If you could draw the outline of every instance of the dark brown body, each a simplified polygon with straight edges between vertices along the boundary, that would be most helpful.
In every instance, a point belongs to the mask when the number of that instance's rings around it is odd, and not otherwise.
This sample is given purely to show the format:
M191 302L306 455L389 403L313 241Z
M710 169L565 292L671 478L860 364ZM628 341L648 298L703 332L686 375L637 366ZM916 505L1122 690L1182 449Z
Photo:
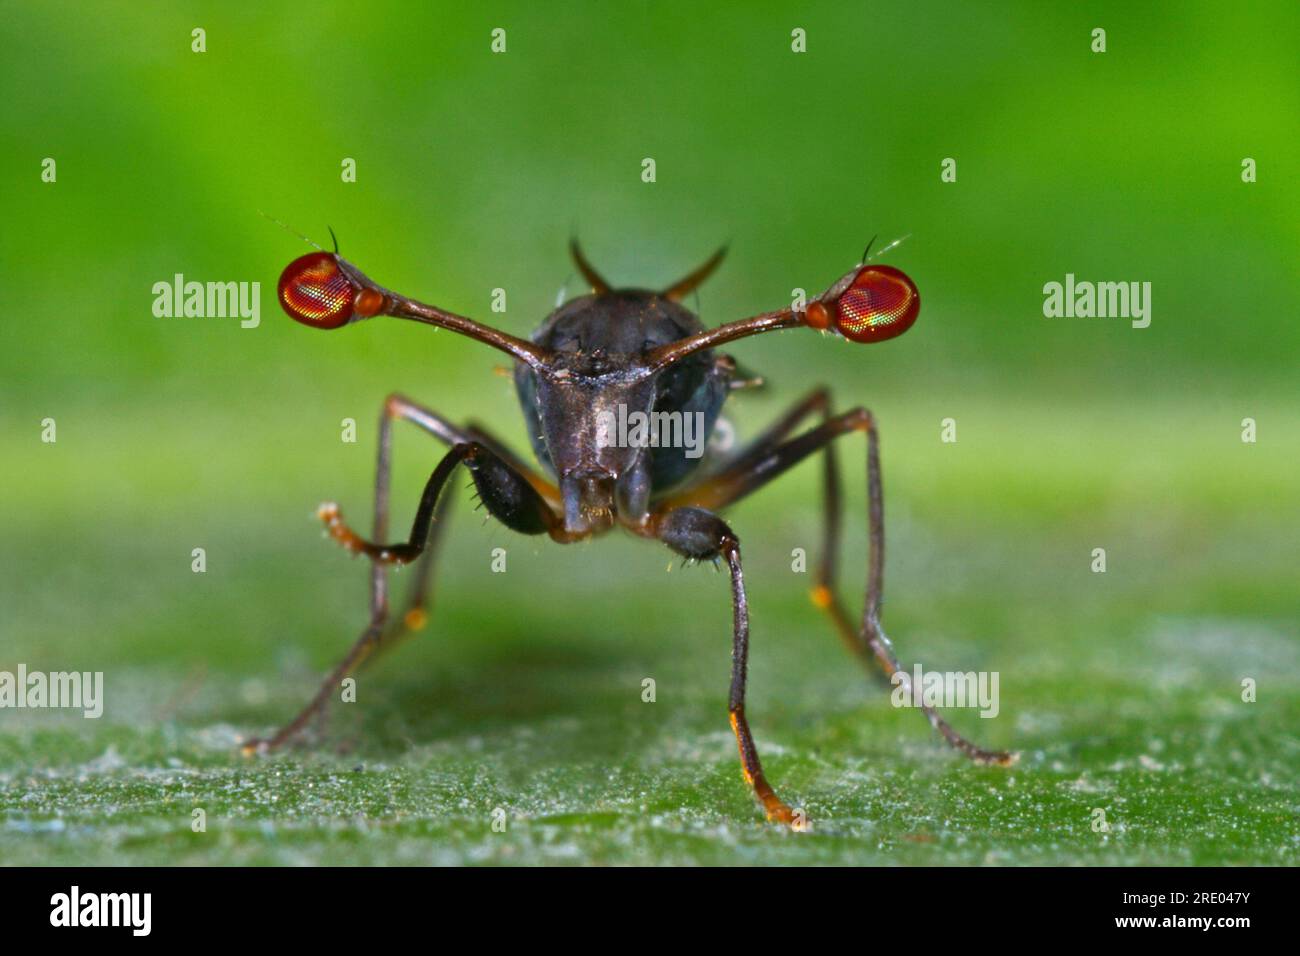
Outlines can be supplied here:
M553 351L560 374L540 375L523 362L515 365L515 381L534 449L540 463L559 479L566 531L577 535L605 530L615 521L638 530L645 523L652 497L677 485L693 472L703 459L689 457L683 447L621 447L600 443L591 424L603 414L618 416L621 407L625 412L675 412L699 417L704 423L704 439L711 433L730 386L736 365L730 360L716 361L712 350L696 352L657 374L647 375L641 356L705 330L696 315L656 292L630 290L578 297L555 310L532 337L532 341Z

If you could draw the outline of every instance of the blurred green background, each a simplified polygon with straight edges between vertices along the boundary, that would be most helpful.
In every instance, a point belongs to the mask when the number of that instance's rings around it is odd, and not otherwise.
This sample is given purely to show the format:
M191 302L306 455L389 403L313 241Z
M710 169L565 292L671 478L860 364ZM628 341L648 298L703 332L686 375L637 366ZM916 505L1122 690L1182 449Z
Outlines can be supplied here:
M104 670L108 702L99 722L52 712L0 710L0 860L9 863L735 863L1294 863L1297 847L1300 687L1297 263L1300 9L1293 4L744 4L143 4L2 2L4 272L8 310L0 341L0 445L5 543L0 549L0 669ZM741 779L725 718L731 619L724 576L673 568L666 550L618 536L566 549L483 524L461 494L426 634L362 675L360 706L338 706L324 743L271 760L241 761L235 744L290 717L365 622L366 571L319 537L314 505L334 498L359 522L369 511L376 420L384 395L398 389L457 421L480 419L526 450L511 387L492 351L424 327L380 319L327 336L291 323L275 305L279 269L309 248L258 211L324 242L332 225L345 255L380 283L525 336L575 282L564 246L573 232L615 283L662 286L729 241L729 259L697 300L708 325L783 306L796 286L817 293L854 263L870 236L911 238L886 258L916 279L925 307L908 336L864 349L798 331L741 342L730 350L773 384L728 405L742 439L818 382L880 418L889 534L886 622L905 662L1001 673L1001 716L953 715L964 732L1025 753L1011 772L966 765L850 663L789 565L792 548L817 549L819 470L810 463L735 509L754 611L749 712L771 780L815 825L799 836L764 825ZM1152 321L1044 318L1042 287L1065 278L1152 283ZM193 280L261 282L261 320L154 317L152 285L180 273ZM398 426L393 527L404 528L440 447ZM860 447L841 455L850 496L843 586L858 594L865 555ZM508 548L508 573L489 572L493 547ZM507 290L507 314L489 312L492 289ZM941 419L957 420L957 443L940 442ZM340 441L341 419L358 421L358 442ZM1089 571L1095 547L1107 549L1107 573ZM194 547L207 549L207 573L191 573ZM1258 701L1241 702L1242 679L1258 680ZM657 702L641 702L642 678L656 678ZM44 418L57 420L57 443L40 441ZM792 29L806 30L807 53L791 52ZM957 182L940 181L945 157L957 159ZM1106 53L1091 52L1093 28L1106 29Z

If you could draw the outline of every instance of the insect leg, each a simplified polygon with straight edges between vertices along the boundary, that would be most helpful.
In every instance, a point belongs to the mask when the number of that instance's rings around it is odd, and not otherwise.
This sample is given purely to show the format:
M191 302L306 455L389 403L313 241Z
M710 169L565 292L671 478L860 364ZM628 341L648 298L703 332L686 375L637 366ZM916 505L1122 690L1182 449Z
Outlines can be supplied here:
M698 477L658 501L658 510L667 511L674 507L697 505L701 507L715 507L707 502L721 500L720 494L730 487L736 478L751 473L804 420L814 413L819 411L824 421L829 413L830 391L823 386L815 389L793 405L776 421L713 471ZM834 461L834 446L827 445L827 455L833 465ZM828 482L838 477L838 469L828 471Z
M404 564L421 558L429 549L431 527L441 493L455 468L462 463L470 470L481 497L489 512L515 531L534 535L558 528L560 519L525 476L480 442L457 442L435 468L424 488L408 540L387 545L366 540L346 526L336 505L323 505L320 513L331 535L352 553L363 554L377 564ZM388 606L382 592L373 607L370 624L346 656L327 677L313 699L297 717L267 741L250 741L243 749L248 753L273 749L295 736L312 716L325 706L340 681L374 653L384 632ZM386 518L386 509L376 512Z
M438 541L445 530L455 492L452 487L440 497L425 553L420 557L406 608L401 619L406 634L422 629L427 622L433 566L436 562ZM466 441L473 440L485 445L495 454L502 458L529 481L544 499L558 500L558 492L551 483L533 470L483 427L471 422L460 431ZM429 410L412 404L397 396L389 401L400 400L407 407L418 411L425 420L437 421L445 428L452 427ZM383 646L386 650L394 643L386 639Z
M879 438L875 418L869 411L859 408L846 413L867 436L868 543L869 550L866 595L861 629L855 630L837 593L836 576L842 511L836 461L828 456L825 465L825 544L813 601L827 611L843 641L865 664L873 659L888 678L900 673L899 681L910 686L910 676L902 669L880 619L883 588L884 546L883 490L879 454ZM922 704L921 709L932 726L953 747L976 763L1009 766L1017 761L1018 753L981 748L961 735L930 705Z
M330 527L331 534L356 553L364 553L377 564L402 563L420 556L424 549L438 496L454 468L470 454L475 445L458 443L441 461L426 485L412 530L411 540L402 545L377 546L363 540L343 524L336 506L323 506L321 512ZM278 747L298 734L315 714L320 713L342 681L374 653L384 632L388 609L385 578L377 574L372 577L371 618L366 628L345 656L335 667L303 710L269 739L248 741L243 748L245 753L264 752ZM387 457L385 442L381 441L381 477L377 482L376 526L382 530L387 520Z
M365 629L344 658L329 674L306 707L288 724L267 740L256 739L244 744L244 752L266 751L279 746L301 731L313 716L323 712L331 694L342 679L362 664L380 645L388 615L387 584L387 565L375 564L371 570L370 599L370 619ZM410 420L432 434L452 444L460 437L454 427L429 410L414 404L394 393L386 399L379 420L379 434L374 492L373 534L379 540L387 535L393 422L398 419ZM411 608L404 616L404 620L412 631L424 623L423 595L443 522L435 524L426 554L422 557ZM446 506L445 497L439 508L440 517Z
M409 421L450 446L458 442L476 441L484 445L522 475L545 500L552 502L559 501L559 493L552 483L527 465L504 444L484 428L473 422L457 427L427 407L415 403L400 394L388 396L381 422L381 439L393 419L400 418ZM440 499L426 550L419 561L406 608L401 619L406 632L418 631L427 623L432 571L441 537L445 533L446 519L450 516L454 490L450 488ZM379 540L386 536L386 526L376 523L374 537ZM376 573L386 575L386 565L376 565ZM384 647L390 647L392 642L385 640ZM378 513L378 489L375 504Z
M743 773L771 821L789 824L795 821L794 813L776 794L765 778L755 744L745 716L745 699L749 635L749 616L741 564L739 541L729 527L716 515L699 508L680 508L658 514L655 519L657 536L672 549L688 558L699 560L712 560L721 557L726 561L730 572L733 609L733 636L732 669L728 708L731 725L737 741Z
M842 507L836 463L828 456L825 478L825 548L813 597L814 603L828 612L842 640L864 663L875 662L889 678L902 670L901 682L908 680L879 621L883 584L884 529L883 524L883 496L879 460L879 440L874 416L866 409L858 408L827 418L821 425L721 472L697 486L684 490L669 498L666 504L720 509L758 489L817 451L830 451L833 440L858 431L867 433L868 528L869 554L865 605L861 628L856 630L837 595L835 581ZM929 704L920 707L934 728L954 747L977 763L1010 765L1018 758L1015 753L984 750L962 737Z

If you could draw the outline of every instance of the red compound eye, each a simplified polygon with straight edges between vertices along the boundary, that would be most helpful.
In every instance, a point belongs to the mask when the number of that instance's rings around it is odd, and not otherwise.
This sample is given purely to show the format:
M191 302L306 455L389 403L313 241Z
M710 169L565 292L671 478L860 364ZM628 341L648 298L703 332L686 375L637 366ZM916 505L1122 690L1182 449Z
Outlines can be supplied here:
M278 286L279 301L288 315L296 321L315 328L328 329L339 328L353 318L356 293L352 283L339 266L335 256L325 252L317 252L302 256L290 263L282 273Z
M829 323L848 340L859 343L882 341L902 334L914 323L919 314L920 302L918 290L910 278L898 269L883 265L873 265L862 268L852 282L837 298L826 302L813 303L808 309L811 326L825 328Z

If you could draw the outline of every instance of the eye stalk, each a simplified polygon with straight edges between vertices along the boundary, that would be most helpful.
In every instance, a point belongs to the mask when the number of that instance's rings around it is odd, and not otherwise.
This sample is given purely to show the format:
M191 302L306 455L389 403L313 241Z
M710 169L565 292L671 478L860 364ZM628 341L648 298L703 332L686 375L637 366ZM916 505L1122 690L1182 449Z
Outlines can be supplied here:
M919 292L910 278L899 269L877 264L864 266L838 282L819 299L809 304L804 314L804 323L810 327L822 330L831 328L850 341L858 343L878 342L901 335L909 329L919 315L920 303Z
M800 312L788 307L706 330L652 349L645 356L645 370L650 373L658 372L692 354L742 338L797 327L806 327L822 330L832 329L850 341L864 343L881 341L901 335L914 323L919 313L920 299L915 284L904 272L889 266L872 264L860 266L843 277Z
M297 322L317 329L333 329L381 314L431 325L481 342L508 354L518 361L538 369L546 367L553 359L551 350L461 316L407 297L377 285L353 265L335 253L319 251L296 258L282 272L278 285L278 298L286 313Z
M342 264L337 255L326 252L315 252L298 257L285 268L278 283L278 298L286 313L296 321L313 328L336 329L352 321L377 315L384 307L384 295L376 290L360 283Z

